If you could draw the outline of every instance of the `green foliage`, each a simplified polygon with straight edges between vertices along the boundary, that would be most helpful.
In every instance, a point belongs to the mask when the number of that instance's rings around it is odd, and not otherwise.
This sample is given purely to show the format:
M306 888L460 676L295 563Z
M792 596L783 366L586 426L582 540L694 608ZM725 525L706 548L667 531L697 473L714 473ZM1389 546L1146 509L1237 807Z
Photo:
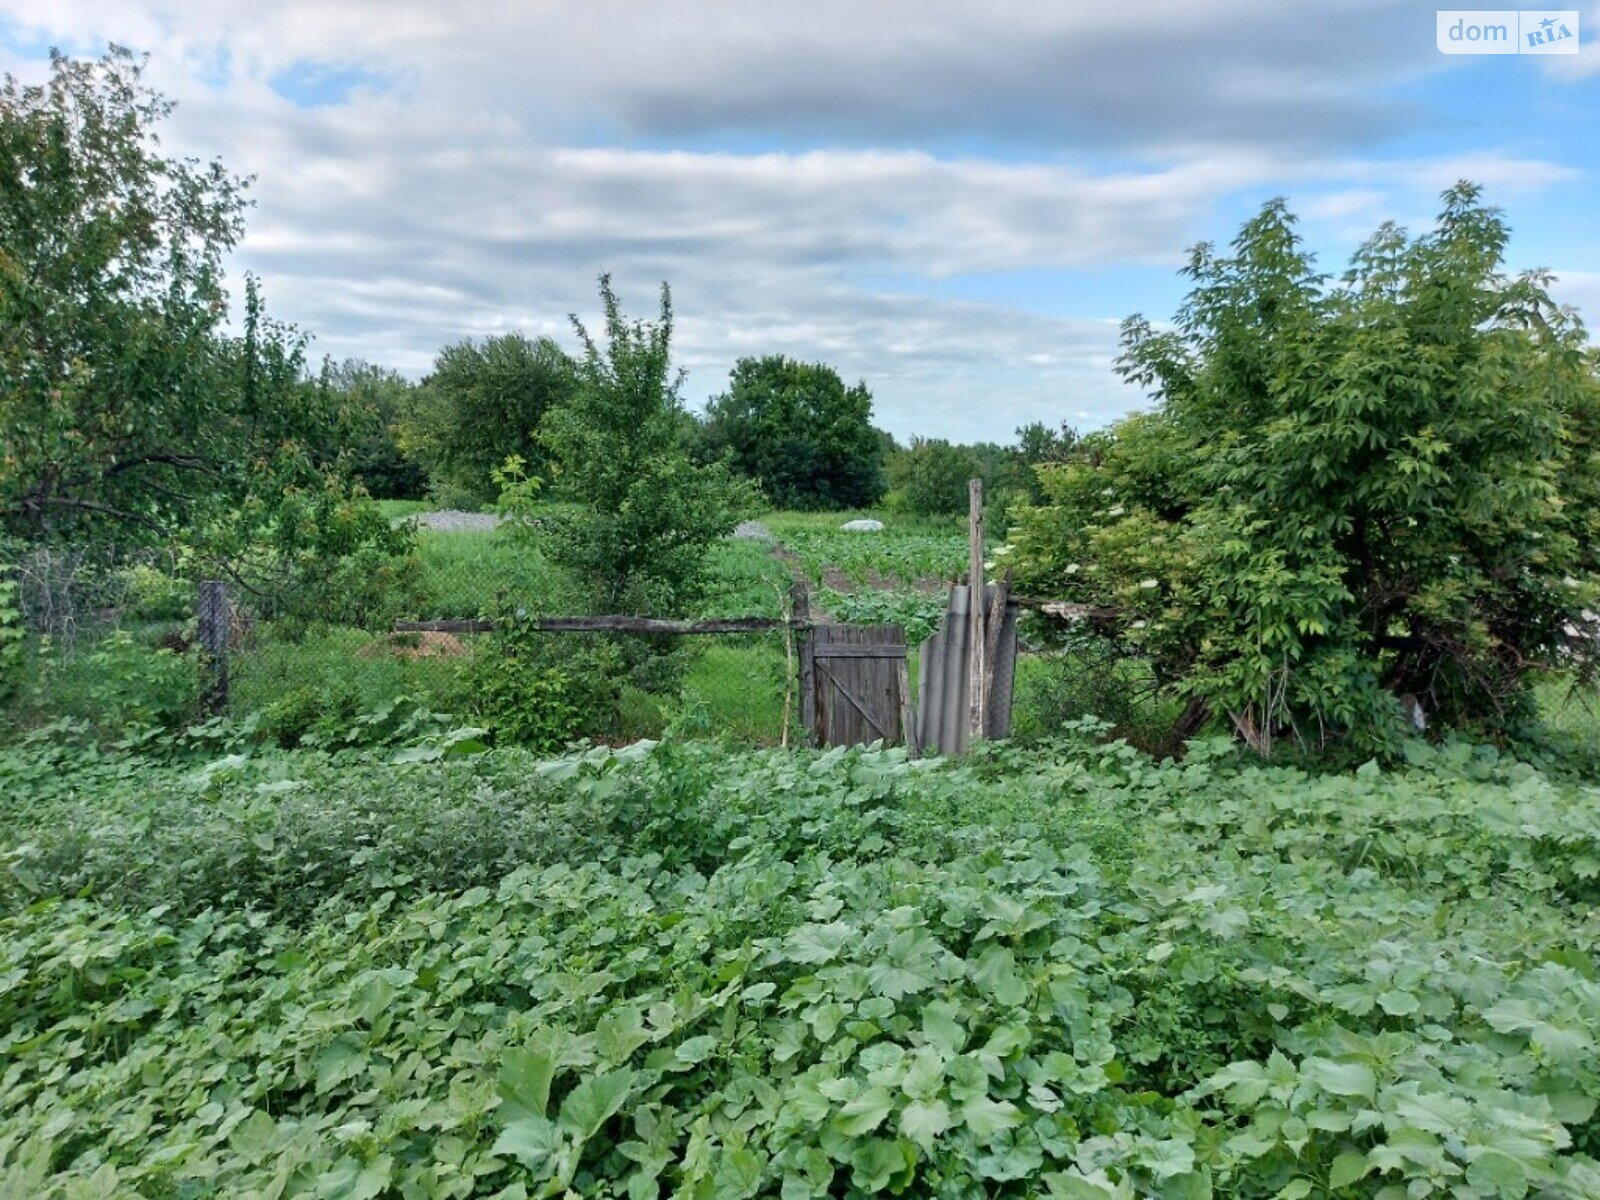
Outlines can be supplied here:
M350 408L352 428L344 466L350 476L374 497L410 499L423 497L429 482L425 468L400 447L398 426L418 405L415 386L394 371L351 358L338 364L325 363L319 384Z
M471 712L503 740L546 752L558 750L577 739L610 733L616 729L621 699L622 658L615 644L599 638L563 637L537 633L528 622L525 610L510 610L497 615L495 634L476 649L465 669L465 689Z
M236 398L213 391L214 331L222 314L221 259L241 233L242 185L216 164L203 165L156 155L149 134L171 107L139 82L143 63L115 48L99 62L77 62L55 52L47 84L25 87L8 74L0 91L0 330L0 441L8 448L0 472L0 516L13 531L33 536L116 523L127 537L157 535L166 525L162 509L202 504L216 488L203 475L237 449L242 432ZM157 500L167 490L178 499Z
M303 482L324 468L344 435L344 413L303 376L301 338L265 318L254 280L248 281L243 337L224 337L223 259L242 232L243 186L216 163L204 165L157 154L154 128L171 106L141 83L142 62L115 48L95 63L53 55L48 83L26 88L8 75L0 92L0 330L0 441L8 448L0 469L0 523L26 538L161 545L230 518L247 498L269 494L292 463Z
M1314 747L1347 736L1358 746L1393 748L1403 725L1398 695L1415 695L1433 725L1502 733L1528 718L1530 670L1556 664L1594 631L1600 546L1600 394L1576 319L1551 303L1537 274L1508 279L1499 273L1507 229L1470 184L1449 191L1436 229L1413 239L1386 225L1358 252L1346 277L1331 288L1316 274L1280 201L1246 224L1229 257L1198 247L1187 271L1196 284L1170 332L1133 318L1125 325L1123 373L1154 391L1161 408L1086 439L1072 463L1041 471L1049 503L1022 512L1014 537L1020 585L1113 610L1118 644L1147 658L1164 687L1207 701L1214 716L1263 750L1284 736Z
M94 644L87 652L66 660L58 660L48 646L40 652L29 702L61 718L84 721L101 741L110 742L151 730L177 730L196 715L199 705L200 681L199 663L193 654L145 644L126 631L114 631Z
M1412 766L1326 777L1244 763L1219 742L1196 743L1184 764L1157 767L1125 747L1074 740L1028 752L999 747L964 762L908 762L900 751L732 754L724 747L667 742L538 762L521 753L350 755L229 756L198 769L35 750L0 752L5 914L0 920L0 1023L8 1066L0 1088L0 1191L46 1199L81 1194L280 1194L856 1196L1464 1196L1590 1195L1596 1188L1599 1006L1591 919L1600 871L1592 789L1559 783L1483 749L1416 747Z
M496 499L492 473L507 457L516 456L536 471L543 469L544 451L538 432L545 415L569 402L577 382L573 361L549 337L533 340L516 333L487 338L481 344L468 340L445 347L437 356L433 371L413 394L399 422L398 438L405 455L424 466L433 492L474 509Z
M910 513L921 515L947 515L967 512L969 505L969 482L976 472L974 461L966 448L941 439L913 438L909 445L892 453L888 459L887 468L892 504Z
M878 534L838 530L785 530L780 536L785 549L796 556L811 578L820 582L837 574L856 586L887 584L908 587L921 583L938 583L965 576L969 551L966 535L952 524L946 533L905 533L890 526Z
M1183 704L1160 690L1146 662L1121 653L1106 639L1077 634L1066 637L1050 653L1028 657L1018 671L1012 737L1026 741L1054 738L1069 724L1089 716L1107 723L1106 737L1123 740L1147 753L1161 755L1177 749L1166 742Z
M17 596L18 587L14 579L0 575L0 704L7 702L14 696L21 683L24 665L26 629Z
M415 552L415 534L409 526L392 524L365 494L351 494L334 476L321 474L302 484L292 465L280 490L247 503L235 531L236 574L242 578L265 615L280 622L280 631L297 633L318 622L367 629L387 628L397 617L417 608L422 592L422 565ZM244 540L253 534L266 540L259 542Z
M935 632L946 611L949 599L946 593L926 594L916 592L881 590L869 588L846 593L825 588L819 593L818 603L835 621L862 624L894 624L904 627L909 646L915 647Z
M871 395L863 382L847 388L835 369L820 363L804 363L778 355L741 358L734 367L727 392L709 401L704 432L705 447L713 459L725 459L740 473L757 482L767 499L779 508L830 509L870 506L878 501L884 489L881 441L871 422Z
M124 591L123 614L125 620L137 622L173 623L183 621L193 614L196 596L195 584L172 571L170 562L158 566L152 561L133 563L120 572L120 583Z
M578 361L576 390L568 403L550 412L541 429L551 457L551 481L557 495L577 508L547 518L548 554L584 582L595 612L669 614L690 612L704 590L703 570L709 547L755 507L752 489L719 466L695 467L683 447L680 383L671 366L672 315L669 290L663 284L659 317L654 323L624 319L608 276L601 276L600 291L605 323L603 346L574 318L583 351Z

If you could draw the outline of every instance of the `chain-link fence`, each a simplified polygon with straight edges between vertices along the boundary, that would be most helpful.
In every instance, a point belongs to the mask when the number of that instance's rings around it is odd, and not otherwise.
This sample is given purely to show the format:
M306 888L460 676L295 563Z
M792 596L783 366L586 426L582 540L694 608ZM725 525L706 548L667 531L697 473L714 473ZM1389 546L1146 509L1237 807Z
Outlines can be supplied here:
M68 547L33 548L6 563L27 637L9 695L0 695L0 717L16 732L66 718L114 739L134 730L183 727L214 713L254 722L261 736L285 745L336 741L341 730L383 713L397 727L419 709L549 744L569 737L625 740L657 734L673 721L763 744L777 744L797 722L791 632L786 629L666 638L622 633L542 632L528 619L583 611L571 588L535 548L496 535L489 520L465 528L419 529L415 553L402 563L376 562L274 577L242 570L218 580L220 601L208 609L200 602L206 570L162 552L94 553ZM782 617L782 593L764 586L714 599L717 616Z

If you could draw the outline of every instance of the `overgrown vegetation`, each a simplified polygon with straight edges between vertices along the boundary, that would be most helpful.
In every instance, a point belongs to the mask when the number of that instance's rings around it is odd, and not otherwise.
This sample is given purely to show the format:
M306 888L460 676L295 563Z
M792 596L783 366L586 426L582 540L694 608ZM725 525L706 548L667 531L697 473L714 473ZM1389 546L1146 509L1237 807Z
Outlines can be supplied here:
M899 751L734 754L724 747L668 742L538 764L515 752L406 754L411 762L299 754L171 767L2 753L7 912L0 947L0 1022L10 1067L0 1085L0 1180L6 1193L44 1198L100 1191L491 1196L553 1194L1166 1196L1588 1195L1596 1184L1594 905L1599 861L1590 791L1468 747L1418 752L1414 766L1325 777L1241 763L1223 743L1200 743L1177 768L1083 741L955 763L908 763Z

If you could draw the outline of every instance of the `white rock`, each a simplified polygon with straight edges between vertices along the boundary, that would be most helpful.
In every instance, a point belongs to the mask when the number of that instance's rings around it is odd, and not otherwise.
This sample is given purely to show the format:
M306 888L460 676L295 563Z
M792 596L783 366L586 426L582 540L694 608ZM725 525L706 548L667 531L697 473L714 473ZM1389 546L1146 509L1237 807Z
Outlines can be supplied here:
M859 519L846 522L840 526L840 530L855 532L882 532L885 527L883 523L875 519Z

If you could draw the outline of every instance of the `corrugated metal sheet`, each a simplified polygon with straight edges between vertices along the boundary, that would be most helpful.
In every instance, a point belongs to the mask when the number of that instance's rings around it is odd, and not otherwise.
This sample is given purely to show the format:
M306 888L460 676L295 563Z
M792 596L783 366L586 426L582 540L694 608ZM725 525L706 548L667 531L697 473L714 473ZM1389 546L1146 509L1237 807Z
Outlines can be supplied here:
M920 647L917 716L918 741L925 753L963 754L967 749L969 688L968 641L969 586L953 586L946 614L939 630ZM1015 673L1017 605L1006 604L994 666L994 684L986 722L986 736L992 739L1009 737ZM985 604L993 598L993 584L985 588Z

